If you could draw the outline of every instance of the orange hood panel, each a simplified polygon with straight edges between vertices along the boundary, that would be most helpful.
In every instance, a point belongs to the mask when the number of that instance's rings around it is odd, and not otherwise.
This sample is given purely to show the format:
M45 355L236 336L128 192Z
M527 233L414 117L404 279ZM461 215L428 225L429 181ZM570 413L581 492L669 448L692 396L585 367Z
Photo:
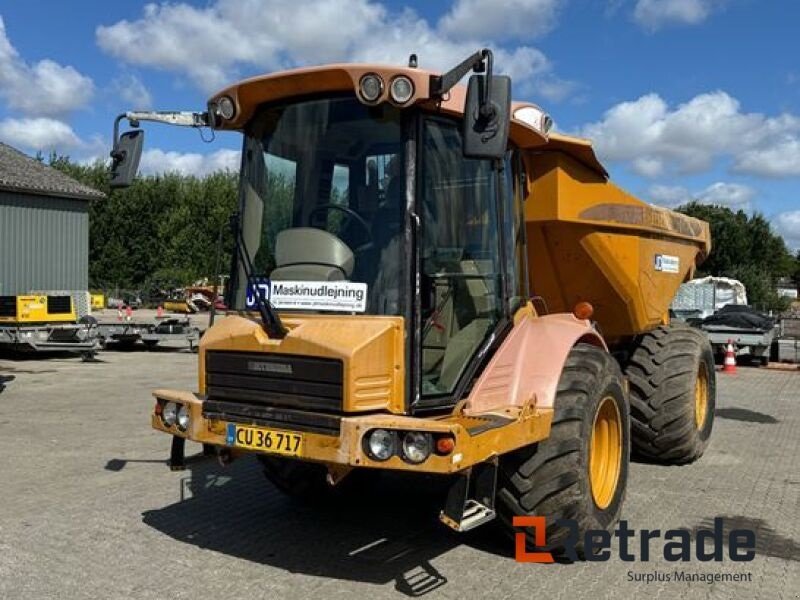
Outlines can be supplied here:
M377 316L333 316L323 315L284 316L282 320L289 331L284 339L271 339L266 335L259 322L237 315L223 318L206 332L200 343L199 387L201 393L205 393L205 354L208 350L266 353L321 357L342 360L344 369L344 399L343 408L345 412L358 412L372 410L387 410L399 414L404 413L405 399L404 322L403 317Z

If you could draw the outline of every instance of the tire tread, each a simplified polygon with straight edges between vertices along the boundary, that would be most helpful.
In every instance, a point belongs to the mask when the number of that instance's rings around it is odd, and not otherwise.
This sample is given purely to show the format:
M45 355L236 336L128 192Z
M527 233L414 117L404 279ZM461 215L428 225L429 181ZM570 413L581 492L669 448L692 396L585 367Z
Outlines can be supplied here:
M694 461L702 455L708 439L697 434L693 414L695 377L701 360L711 356L709 375L710 412L708 418L713 420L713 402L714 385L713 356L707 339L699 330L678 324L658 328L641 336L624 369L629 385L631 412L631 428L633 449L636 454L653 461L672 464L681 464Z

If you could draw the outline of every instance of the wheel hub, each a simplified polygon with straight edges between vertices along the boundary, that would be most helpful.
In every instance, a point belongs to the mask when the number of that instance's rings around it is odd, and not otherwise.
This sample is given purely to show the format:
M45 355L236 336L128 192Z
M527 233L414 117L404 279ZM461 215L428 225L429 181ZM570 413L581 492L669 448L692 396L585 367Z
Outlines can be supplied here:
M599 404L594 419L590 446L589 467L590 481L593 500L597 507L601 509L607 508L611 503L617 488L622 462L622 420L616 403L612 397L606 396Z
M695 422L697 429L702 429L706 420L708 409L708 372L705 364L701 363L698 371L695 389Z

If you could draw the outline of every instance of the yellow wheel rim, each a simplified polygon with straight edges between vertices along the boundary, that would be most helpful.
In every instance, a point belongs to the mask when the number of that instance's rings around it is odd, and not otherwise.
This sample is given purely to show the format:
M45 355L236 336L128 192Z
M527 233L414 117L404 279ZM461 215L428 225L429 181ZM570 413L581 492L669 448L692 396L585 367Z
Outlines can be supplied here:
M615 495L621 470L622 458L622 420L616 403L612 397L608 396L601 401L595 414L590 445L589 468L591 489L594 502L598 508L605 509L610 505Z
M695 421L697 429L702 429L706 421L708 409L708 373L705 363L701 363L697 375L695 390Z

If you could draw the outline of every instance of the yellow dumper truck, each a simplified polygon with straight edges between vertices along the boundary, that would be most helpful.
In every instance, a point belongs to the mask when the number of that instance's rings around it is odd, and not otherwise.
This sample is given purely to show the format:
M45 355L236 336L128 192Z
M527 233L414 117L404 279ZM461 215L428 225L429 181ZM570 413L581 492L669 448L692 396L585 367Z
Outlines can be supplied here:
M230 221L237 248L226 301L230 311L207 330L200 343L198 390L156 390L152 427L168 435L216 447L223 460L253 452L272 483L292 496L319 495L341 484L356 470L376 469L446 475L450 486L440 520L459 532L495 519L511 534L515 516L544 516L547 549L563 553L567 534L561 519L573 519L581 530L614 528L626 490L630 452L671 465L700 458L712 432L715 400L715 374L710 345L700 332L669 323L668 308L674 294L710 250L709 227L704 222L641 202L612 184L588 141L549 132L552 120L535 104L510 101L511 79L493 73L492 52L483 49L443 75L418 69L413 55L407 67L343 64L293 70L247 79L212 96L204 113L125 112L115 121L112 184L122 188L134 178L143 141L140 120L242 132L240 207ZM123 119L134 128L119 134ZM471 72L466 87L457 83Z

